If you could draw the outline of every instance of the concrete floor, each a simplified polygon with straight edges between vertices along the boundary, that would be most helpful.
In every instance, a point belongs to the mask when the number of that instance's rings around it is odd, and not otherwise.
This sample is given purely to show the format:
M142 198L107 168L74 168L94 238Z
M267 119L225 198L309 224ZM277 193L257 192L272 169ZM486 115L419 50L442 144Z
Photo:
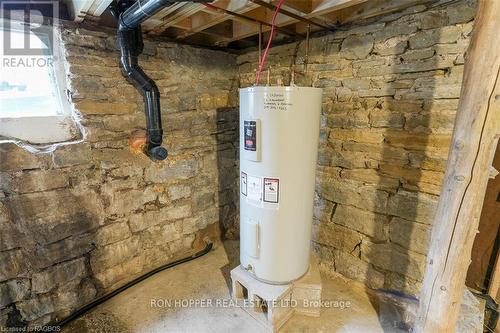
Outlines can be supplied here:
M207 332L222 333L226 332L251 333L266 332L262 325L237 306L223 306L222 302L230 300L229 285L229 272L238 262L238 242L227 242L223 245L218 245L215 250L205 256L157 274L108 301L91 312L69 324L62 332L90 333L111 332L184 332L188 333ZM394 329L382 328L373 298L369 296L363 287L357 283L340 277L323 277L323 300L349 301L351 306L344 308L327 308L322 311L320 318L295 315L281 328L280 333L299 332L398 332ZM219 299L219 306L205 307L186 307L173 302L187 302L191 299L212 300L213 304ZM171 300L171 307L163 300ZM231 256L227 257L225 247Z

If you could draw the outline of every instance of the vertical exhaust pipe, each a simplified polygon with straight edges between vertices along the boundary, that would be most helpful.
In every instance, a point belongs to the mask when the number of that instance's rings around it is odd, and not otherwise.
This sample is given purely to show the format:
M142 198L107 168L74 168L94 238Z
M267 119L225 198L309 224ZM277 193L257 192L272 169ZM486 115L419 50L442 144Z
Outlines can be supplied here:
M158 88L153 80L147 76L138 63L138 56L143 52L143 40L140 24L166 6L168 6L179 1L163 0L138 0L134 2L129 0L124 0L114 4L110 8L112 13L118 23L117 40L120 52L120 63L122 72L143 96L145 105L145 110L147 130L147 140L143 151L154 161L160 161L166 159L168 155L167 149L161 146L162 144L163 133L161 119L160 96ZM200 0L195 0L194 2L205 2Z

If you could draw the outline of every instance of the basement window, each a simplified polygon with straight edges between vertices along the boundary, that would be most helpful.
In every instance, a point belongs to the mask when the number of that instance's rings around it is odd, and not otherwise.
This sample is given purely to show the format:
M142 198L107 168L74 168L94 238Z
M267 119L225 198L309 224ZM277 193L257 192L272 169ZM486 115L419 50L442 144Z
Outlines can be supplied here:
M63 142L75 139L79 136L79 131L73 119L71 105L66 95L66 78L59 36L52 27L44 26L33 27L23 22L2 20L0 26L0 47L1 51L0 78L0 142L19 142L37 145L43 145Z

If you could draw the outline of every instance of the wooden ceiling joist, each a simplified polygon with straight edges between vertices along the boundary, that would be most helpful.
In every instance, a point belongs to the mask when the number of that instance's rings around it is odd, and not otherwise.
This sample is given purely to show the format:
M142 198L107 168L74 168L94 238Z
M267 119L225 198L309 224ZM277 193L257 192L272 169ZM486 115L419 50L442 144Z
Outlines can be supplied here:
M231 17L229 14L221 12L217 13L207 8L207 10L203 11L203 14L210 13L209 16L204 16L200 19L192 19L192 26L186 31L178 35L176 38L181 39L185 38L199 32L212 27L226 21L233 19L238 20L238 18ZM233 12L237 14L244 14L247 12L257 8L259 6L246 1L235 4L229 1L226 6L222 6L215 2L217 7ZM199 16L202 12L197 14L192 16Z
M320 22L314 18L306 18L303 12L296 10L292 8L287 8L286 6L282 6L280 12L285 15L291 18L294 18L305 23L317 26L323 29L328 30L332 29L335 24L333 23L327 24L329 23ZM272 4L262 0L249 0L256 4L269 9L274 10L276 9L276 6Z
M107 8L111 4L112 0L66 0L65 2L69 10L72 17L75 22L82 22L86 16L90 16L97 17L101 15Z
M385 0L371 0L364 3L355 5L325 14L326 18L336 21L340 24L345 24L367 19L378 16L403 10L414 5L425 3L435 2L435 0L393 0L389 1Z
M310 14L321 15L329 13L349 7L368 2L368 0L312 0L312 10Z
M215 0L205 3L177 2L161 10L142 24L144 33L159 36L164 35L178 39L185 39L189 42L202 40L204 46L215 45L224 45L230 42L242 40L270 30L271 18L279 0ZM286 35L305 35L306 31L331 30L339 25L380 15L401 10L419 3L426 3L438 0L285 0L276 19L276 26L278 31ZM75 12L75 20L83 20L86 15L99 16L113 0L65 0ZM212 38L201 38L208 35ZM246 43L255 41L248 39Z
M168 7L161 10L150 18L150 19L143 23L142 26L144 31L148 31L161 24L165 18L166 18L174 12L182 7L185 3L176 3L171 6Z
M354 6L369 0L328 0L322 1L310 0L312 11L308 13L296 13L304 19L314 19L320 17L325 14L349 7L349 5ZM271 29L268 27L263 27L261 31L259 27L244 27L238 22L234 22L233 27L234 35L232 41L234 41L250 37L259 34L259 31L267 32ZM283 27L301 22L301 20L281 13L276 17L276 26ZM294 9L290 7L284 7L289 11L293 11ZM331 20L329 25L332 25Z
M183 29L187 28L187 25L177 25L182 21L188 18L192 15L198 12L202 9L203 5L198 3L184 3L182 7L175 11L173 13L162 20L161 23L151 28L151 30L147 31L150 34L155 35L159 35L168 28L172 26L175 26Z

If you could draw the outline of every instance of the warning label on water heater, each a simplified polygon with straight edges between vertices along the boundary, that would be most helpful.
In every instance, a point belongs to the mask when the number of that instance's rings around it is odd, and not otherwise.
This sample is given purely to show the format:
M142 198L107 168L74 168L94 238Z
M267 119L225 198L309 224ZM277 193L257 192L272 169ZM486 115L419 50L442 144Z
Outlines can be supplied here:
M262 178L258 177L250 176L249 174L247 181L247 197L248 199L253 201L260 202L262 201Z
M278 203L279 201L279 179L275 178L264 178L264 183L263 200L264 202L273 203Z

